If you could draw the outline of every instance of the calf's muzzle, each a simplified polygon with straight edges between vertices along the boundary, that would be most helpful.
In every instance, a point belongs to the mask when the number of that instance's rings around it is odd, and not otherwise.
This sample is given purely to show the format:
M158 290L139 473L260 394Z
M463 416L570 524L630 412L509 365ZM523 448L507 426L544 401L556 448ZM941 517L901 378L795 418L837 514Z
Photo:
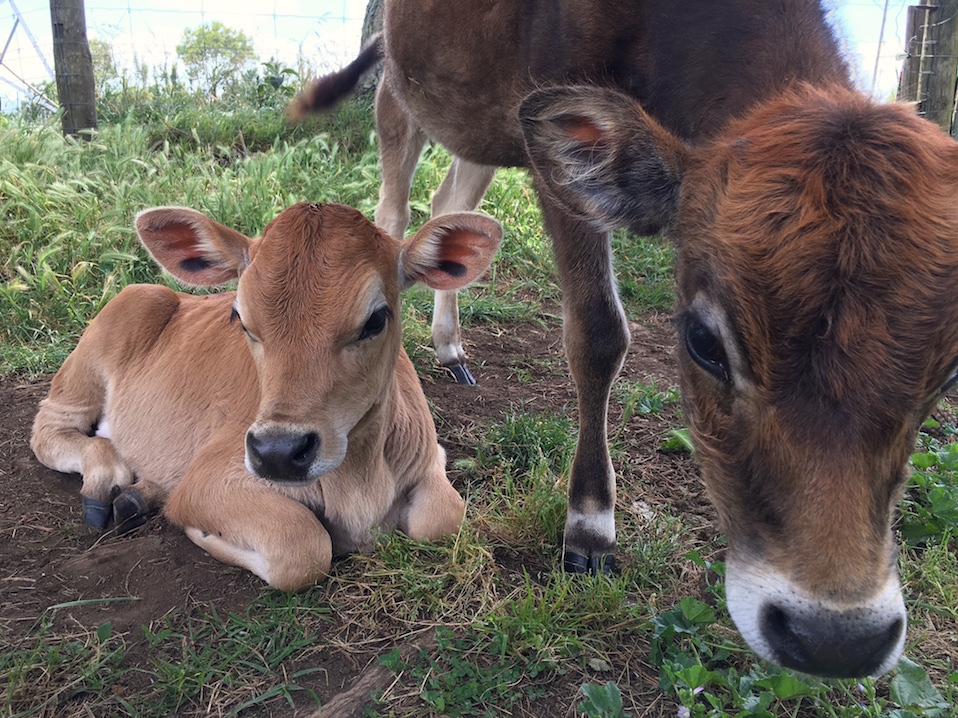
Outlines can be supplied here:
M248 467L254 475L276 482L302 483L309 480L309 471L318 454L320 446L320 437L314 432L294 433L272 430L256 432L251 429L246 435L246 451Z

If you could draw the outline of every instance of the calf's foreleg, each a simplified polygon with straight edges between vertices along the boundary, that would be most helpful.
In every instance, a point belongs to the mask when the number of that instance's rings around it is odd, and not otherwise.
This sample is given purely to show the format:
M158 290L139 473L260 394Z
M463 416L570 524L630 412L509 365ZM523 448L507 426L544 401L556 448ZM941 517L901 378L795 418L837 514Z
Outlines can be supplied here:
M214 440L199 453L182 480L172 492L164 510L167 517L182 528L191 540L219 561L247 569L275 588L288 591L301 590L321 581L328 575L332 557L332 546L329 534L315 514L304 505L277 492L265 481L249 474L243 462L243 442L244 430L240 428Z
M563 292L564 345L578 394L579 433L568 489L568 511L564 536L564 568L570 572L608 572L614 569L614 554L616 546L614 512L616 486L614 472L608 448L607 429L608 404L612 382L621 368L630 339L626 318L617 293L611 261L610 236L568 216L539 188L546 227L552 238Z

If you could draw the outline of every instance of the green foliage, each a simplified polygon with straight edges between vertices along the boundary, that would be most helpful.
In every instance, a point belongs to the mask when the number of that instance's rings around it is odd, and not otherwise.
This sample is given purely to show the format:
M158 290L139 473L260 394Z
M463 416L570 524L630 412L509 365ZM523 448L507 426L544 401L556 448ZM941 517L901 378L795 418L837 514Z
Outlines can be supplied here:
M442 626L436 629L437 656L423 649L408 662L402 660L398 647L379 660L394 673L408 672L420 688L420 698L432 711L449 716L485 716L493 714L493 706L510 703L519 696L532 701L544 695L544 690L533 680L545 670L540 664L514 656L506 656L495 642L469 632L460 637Z
M901 660L891 680L888 699L879 695L874 679L822 681L771 665L753 664L747 670L739 664L741 649L715 630L718 619L714 610L697 599L685 597L671 609L653 617L650 662L660 668L660 689L676 696L681 704L679 718L714 716L758 716L769 718L780 715L799 715L804 705L812 714L848 717L868 716L872 718L944 717L951 706L930 681L926 670L907 658ZM718 601L722 601L722 587L711 588ZM725 566L712 564L712 568L723 575Z
M95 83L98 92L102 92L101 88L109 82L118 78L120 74L117 68L113 54L112 46L104 40L94 37L88 39L92 59Z
M667 240L661 237L638 237L623 231L614 232L612 240L616 271L621 299L628 315L636 315L650 311L670 311L674 303L674 246Z
M252 41L243 31L232 29L215 20L210 24L204 24L195 29L186 29L180 42L176 47L177 53L185 65L188 77L198 84L199 88L216 97L221 85L231 83L246 63L256 58Z
M529 413L521 406L506 413L501 424L489 426L486 443L479 456L480 463L489 466L494 464L516 475L532 473L540 466L547 468L552 474L560 475L567 469L574 450L574 435L572 422L566 415L555 415L549 412L539 413Z
M608 681L603 685L593 684L585 684L580 687L585 699L578 704L577 709L586 714L590 718L629 718L632 714L624 712L621 693L615 683Z
M76 695L85 692L111 694L110 687L123 679L126 672L122 665L128 649L122 636L115 634L109 621L92 630L64 630L56 624L57 613L62 609L85 604L110 602L106 601L71 602L50 607L14 646L0 648L0 679L6 687L2 702L4 715L62 714L61 707ZM115 709L123 706L123 699L117 697L109 701Z
M911 463L915 470L907 486L902 508L903 521L900 532L910 545L921 546L931 542L951 542L958 534L958 444L953 441L943 443L922 431L919 441L922 450L912 455ZM958 433L953 425L940 426L933 419L926 422L926 429L940 428L945 436L952 438Z
M210 700L221 687L246 682L254 686L260 677L274 677L269 690L248 696L241 706L233 708L231 715L245 707L254 705L277 696L283 696L291 706L290 693L306 690L318 707L318 700L311 690L302 688L294 682L322 668L283 671L284 665L312 643L303 619L324 622L330 612L329 607L305 604L299 596L270 592L253 604L242 616L232 613L224 619L211 604L208 613L182 618L175 614L168 615L159 629L144 627L156 676L157 691L152 706L155 715L175 714L186 704L202 704Z

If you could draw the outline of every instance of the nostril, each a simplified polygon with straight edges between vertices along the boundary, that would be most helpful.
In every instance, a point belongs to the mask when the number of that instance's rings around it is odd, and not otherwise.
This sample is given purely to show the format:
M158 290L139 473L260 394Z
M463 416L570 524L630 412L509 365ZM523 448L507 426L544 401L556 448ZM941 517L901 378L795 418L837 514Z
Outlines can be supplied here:
M290 458L293 465L301 468L308 467L314 460L318 452L320 442L317 433L310 433L302 436L297 447Z
M876 673L899 643L904 629L904 620L900 616L884 624L877 622L864 611L860 610L845 613L822 610L807 615L790 613L787 609L773 604L766 607L762 613L761 629L780 665L823 677L847 678L867 676Z

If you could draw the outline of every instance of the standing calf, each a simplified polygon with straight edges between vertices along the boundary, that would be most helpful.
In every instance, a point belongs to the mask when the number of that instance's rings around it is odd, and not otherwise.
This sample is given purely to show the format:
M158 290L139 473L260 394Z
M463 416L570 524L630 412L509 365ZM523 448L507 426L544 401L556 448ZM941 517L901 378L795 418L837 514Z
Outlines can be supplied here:
M616 548L616 482L606 434L609 393L631 340L613 274L610 232L624 226L642 235L662 231L676 244L678 362L684 409L705 483L728 541L726 588L730 613L750 646L767 659L817 675L856 676L885 672L896 664L906 637L906 615L897 572L893 514L920 424L958 377L958 145L907 107L872 103L855 91L822 3L811 0L598 0L434 2L386 0L383 32L347 71L314 84L292 108L294 113L327 107L341 96L352 78L382 57L384 68L375 106L383 177L376 222L396 235L408 224L411 179L427 137L439 142L454 155L451 170L433 198L433 215L477 207L498 165L529 167L563 287L564 343L578 395L578 438L569 481L563 555L567 571L608 571ZM437 297L433 334L439 358L466 382L454 292Z
M199 297L148 284L127 287L100 312L56 376L35 420L31 444L39 461L56 470L83 474L84 521L105 527L114 512L117 525L139 522L165 501L165 514L198 545L221 561L247 568L276 588L295 591L325 578L333 555L370 548L379 528L397 528L416 539L435 539L457 531L464 516L464 502L446 478L443 452L414 368L401 345L399 292L418 281L442 290L464 286L486 270L501 240L501 227L492 219L476 213L454 213L430 221L406 243L386 236L355 210L337 205L297 204L269 223L261 238L250 239L193 210L171 207L146 210L135 219L138 235L157 261L178 279L194 285L218 285L239 277L237 291Z

